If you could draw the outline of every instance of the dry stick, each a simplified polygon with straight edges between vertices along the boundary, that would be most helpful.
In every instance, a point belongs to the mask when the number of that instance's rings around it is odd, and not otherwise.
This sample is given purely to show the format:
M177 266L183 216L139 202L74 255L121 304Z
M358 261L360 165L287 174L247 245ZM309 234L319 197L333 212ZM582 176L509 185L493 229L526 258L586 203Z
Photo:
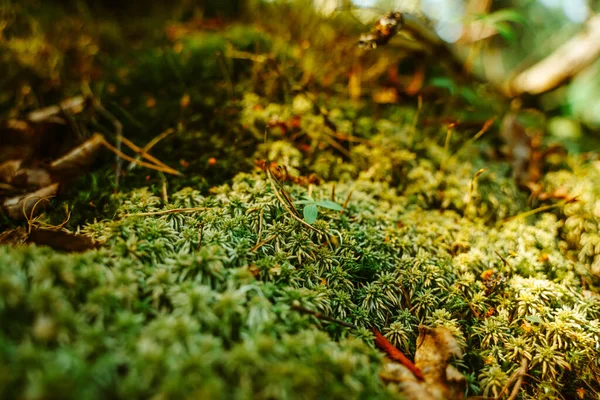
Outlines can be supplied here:
M261 247L277 237L277 236L275 233L264 240L258 243L252 248L248 251L251 252L253 252L257 250Z
M353 193L353 188L349 193L342 207L342 210L340 211L340 215L344 214L345 211L348 205L350 200Z
M119 139L127 146L135 152L141 157L144 158L153 163L160 166L170 168L165 164L156 158L148 153L149 149L151 149L156 143L152 144L151 140L144 148L141 148L134 143L130 140L123 136L120 136ZM173 129L170 129L164 132L169 132L169 131L173 132ZM133 165L133 163L129 165Z
M473 143L483 135L493 124L497 118L493 117L487 120L486 120L484 124L480 130L474 135L474 137L469 140L455 152L452 156L447 159L447 165L452 160L457 157L460 152L465 148L472 144Z
M518 377L517 382L516 382L510 395L507 400L512 400L516 399L518 393L521 387L523 380L523 378L527 371L528 364L528 360L524 357L522 361L522 365L518 373Z
M270 168L266 168L266 173L275 195L285 209L290 215L293 218L305 226L319 234L323 234L321 231L306 222L298 217L293 212L288 206L285 201L281 196L277 189L273 178L269 169Z
M168 195L167 186L167 182L164 176L162 176L162 199L165 204L169 203L168 202Z
M137 160L125 154L112 145L102 137L102 144L118 156L126 160L131 162L145 167L151 169L155 170L174 175L180 176L181 174L180 172L170 167L166 167L159 166L152 164L139 160Z
M528 93L536 95L553 89L561 84L566 80L576 75L597 60L600 56L600 15L595 15L587 21L582 31L561 46L548 56L533 66L510 79L506 85L510 94L514 96Z
M122 163L120 159L124 158L117 153L123 154L121 151L121 140L123 129L121 122L109 112L108 112L100 102L93 94L88 86L86 91L87 91L92 100L92 106L102 115L110 121L114 125L115 129L115 133L117 140L117 145L114 152L117 154L116 160L115 183L115 191L119 185L119 181L121 170ZM107 144L106 140L104 144Z
M264 208L261 208L261 211L259 217L259 227L257 237L257 242L255 246L255 247L260 243L262 231L263 219L264 212Z
M408 369L420 380L424 380L424 377L422 373L419 368L415 366L413 362L408 359L405 355L388 341L376 328L372 328L372 332L374 333L375 337L375 342L378 347L386 352L391 359L400 363Z
M198 207L194 208L180 208L164 210L157 211L151 212L146 212L129 214L125 214L124 217L143 216L147 216L164 215L176 213L187 213L201 211L206 211L212 209L209 207Z
M521 386L523 378L527 372L528 360L524 357L522 360L521 367L513 373L504 386L498 395L494 400L499 400L509 388L513 381L517 380L507 400L514 400Z
M331 197L331 201L335 202L335 183L332 183Z

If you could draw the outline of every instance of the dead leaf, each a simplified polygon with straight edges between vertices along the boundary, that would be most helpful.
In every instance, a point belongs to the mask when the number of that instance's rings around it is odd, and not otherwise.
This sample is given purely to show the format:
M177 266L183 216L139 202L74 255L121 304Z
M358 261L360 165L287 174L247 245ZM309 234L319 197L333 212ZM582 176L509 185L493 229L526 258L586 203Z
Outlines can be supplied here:
M47 246L59 251L74 252L81 252L97 248L99 247L99 243L84 235L72 233L66 230L51 229L43 228L37 228L33 229L28 233L26 229L22 227L17 228L0 233L0 245L8 245L16 247L30 243L42 246Z
M463 375L453 366L448 363L454 358L461 358L463 353L450 330L442 327L432 328L420 325L415 358L415 365L422 373L424 380L420 380L407 368L403 365L398 363L387 363L381 375L382 379L398 383L404 395L410 400L448 400L463 399L466 381Z
M16 247L23 245L27 242L28 236L26 229L22 227L18 227L18 228L10 230L0 233L0 245L8 245Z
M96 248L100 245L90 238L84 235L72 233L65 230L61 230L38 228L31 231L29 235L28 242L38 245L48 246L56 250L71 252L82 252Z
M50 168L52 172L67 176L78 175L86 168L92 164L97 154L104 144L104 139L102 135L95 134L84 142L50 164Z
M16 220L28 218L38 215L49 204L49 199L57 193L59 185L57 182L30 193L23 194L5 199L2 205L9 217Z
M65 120L54 118L64 110L68 110L72 114L77 114L83 110L85 103L85 98L82 96L78 96L65 100L58 104L33 111L28 114L27 119L32 122L53 122L64 123Z

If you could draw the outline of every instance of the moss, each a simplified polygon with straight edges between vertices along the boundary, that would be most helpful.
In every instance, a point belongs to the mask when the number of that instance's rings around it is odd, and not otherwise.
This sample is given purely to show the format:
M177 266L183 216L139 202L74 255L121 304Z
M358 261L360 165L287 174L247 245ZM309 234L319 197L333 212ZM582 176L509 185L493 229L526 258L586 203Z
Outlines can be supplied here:
M124 124L125 135L141 145L168 127L177 131L152 151L157 158L182 170L184 177L168 178L137 168L127 168L118 193L111 194L114 176L109 162L68 188L43 221L57 225L71 211L70 225L103 243L102 249L78 255L61 254L41 247L0 248L0 397L53 398L182 398L399 398L398 388L379 379L380 356L372 347L371 325L376 327L396 346L413 356L419 323L449 328L467 354L458 367L469 379L468 395L496 396L526 357L531 377L521 392L523 398L575 397L582 386L593 398L598 374L600 238L600 175L598 163L573 156L544 175L543 192L555 194L544 201L533 199L513 182L509 164L489 156L496 140L471 143L472 131L458 128L446 145L444 128L417 123L420 119L440 117L436 104L380 106L348 101L343 92L351 66L334 64L348 53L347 43L325 28L329 42L283 44L267 29L235 25L215 33L184 26L176 38L158 29L147 43L102 64L106 73L95 89L103 102ZM324 183L307 185L281 182L302 218L302 207L325 201L347 204L343 212L320 206L312 230L299 221L281 204L264 172L252 167L255 158L276 162L296 178L316 174ZM296 304L357 325L355 331L323 322L292 309ZM578 196L577 201L526 217L521 214L539 205L551 205L562 196ZM82 126L111 134L99 120L82 118ZM304 26L293 26L295 39L305 38ZM45 64L31 74L49 77ZM328 58L320 70L306 64ZM167 198L162 194L162 180L167 181ZM365 55L365 71L373 60ZM316 54L328 46L332 53Z

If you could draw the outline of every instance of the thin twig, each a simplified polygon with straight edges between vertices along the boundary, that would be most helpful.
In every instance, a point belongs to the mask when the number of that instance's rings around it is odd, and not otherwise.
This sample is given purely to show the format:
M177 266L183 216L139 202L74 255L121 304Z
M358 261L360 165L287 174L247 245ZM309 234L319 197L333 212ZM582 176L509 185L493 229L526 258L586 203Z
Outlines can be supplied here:
M447 159L447 165L458 156L461 151L469 146L481 137L484 133L488 131L493 124L497 118L495 116L487 120L486 120L481 129L470 139L455 152L452 156Z
M255 246L256 247L260 242L261 241L262 229L263 222L264 208L261 208L261 210L259 216L259 225L257 237L257 242Z
M348 205L350 200L353 193L353 189L352 191L351 189L342 207L342 210L340 211L340 215L344 214L345 211Z
M266 173L275 195L282 205L290 215L293 218L299 222L303 225L316 232L319 234L323 234L322 232L297 216L294 213L288 206L285 201L281 196L277 188L269 168L266 168Z
M162 182L162 199L165 204L169 203L168 202L168 201L167 180L165 179L164 175L161 174Z
M275 233L264 240L258 243L248 251L251 253L257 250L261 247L277 237L277 236Z
M382 350L386 352L391 359L395 361L400 363L412 372L414 376L421 380L424 380L424 376L418 367L411 361L399 350L388 341L376 328L372 328L372 332L374 333L375 337L375 344Z
M122 153L121 139L119 139L123 137L123 128L122 124L114 115L109 112L93 94L93 93L87 84L84 88L86 93L91 99L93 108L106 118L112 123L115 128L116 143L115 154L117 154L116 160L115 183L115 191L119 184L119 180L121 172L122 162L122 157L118 153Z
M209 207L198 207L194 208L180 208L164 210L157 211L151 212L146 212L129 214L125 214L124 217L145 216L165 215L169 214L178 213L187 213L201 211L206 211L212 209Z
M517 371L517 375L518 377L516 382L510 395L507 399L508 400L512 400L516 399L518 393L521 387L523 380L523 378L527 371L528 366L528 362L527 358L524 357L522 361L521 368Z
M127 155L122 152L116 147L110 144L107 140L103 138L102 143L106 147L114 153L121 158L131 162L145 167L151 169L178 176L182 175L180 172L170 167L164 167L149 163L139 160L134 159L134 158Z
M155 164L168 168L168 166L161 161L155 157L149 154L147 148L153 147L148 145L152 143L150 142L143 148L141 148L134 143L130 140L123 136L121 136L120 139L125 145L138 154L138 157L142 157ZM136 163L131 163L129 169L133 165Z

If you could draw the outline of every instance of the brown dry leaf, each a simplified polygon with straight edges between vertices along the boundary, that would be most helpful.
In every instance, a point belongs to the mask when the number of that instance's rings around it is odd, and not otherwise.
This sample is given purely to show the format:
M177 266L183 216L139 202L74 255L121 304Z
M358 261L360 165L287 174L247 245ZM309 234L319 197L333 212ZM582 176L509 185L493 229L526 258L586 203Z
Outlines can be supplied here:
M28 242L51 247L56 250L71 252L81 252L93 249L98 247L98 244L90 238L86 236L69 232L65 230L48 229L38 228L31 231L29 235Z
M398 383L404 395L410 400L450 400L463 399L466 381L464 377L456 368L449 364L452 359L462 357L463 353L450 330L442 327L432 328L420 325L419 330L420 334L417 343L417 348L415 356L415 365L421 372L424 378L421 382L407 367L397 363L387 363L381 376L384 380Z
M103 147L104 139L100 134L94 134L93 136L58 159L53 161L50 165L52 172L61 175L69 176L81 174L82 170L90 166L95 159L99 151Z
M22 227L17 228L0 233L0 245L8 245L16 247L30 243L42 246L48 246L56 250L70 252L81 252L97 248L99 247L99 243L84 235L72 233L63 229L59 230L55 229L37 228L33 229L28 233L26 229Z
M2 205L8 216L12 219L18 220L32 217L38 215L48 204L50 198L56 195L59 185L57 182L30 193L23 194L5 199Z
M23 245L27 242L28 236L26 229L22 227L17 228L0 233L0 245L8 245L16 247Z
M10 184L22 164L22 160L9 160L0 164L0 182Z

